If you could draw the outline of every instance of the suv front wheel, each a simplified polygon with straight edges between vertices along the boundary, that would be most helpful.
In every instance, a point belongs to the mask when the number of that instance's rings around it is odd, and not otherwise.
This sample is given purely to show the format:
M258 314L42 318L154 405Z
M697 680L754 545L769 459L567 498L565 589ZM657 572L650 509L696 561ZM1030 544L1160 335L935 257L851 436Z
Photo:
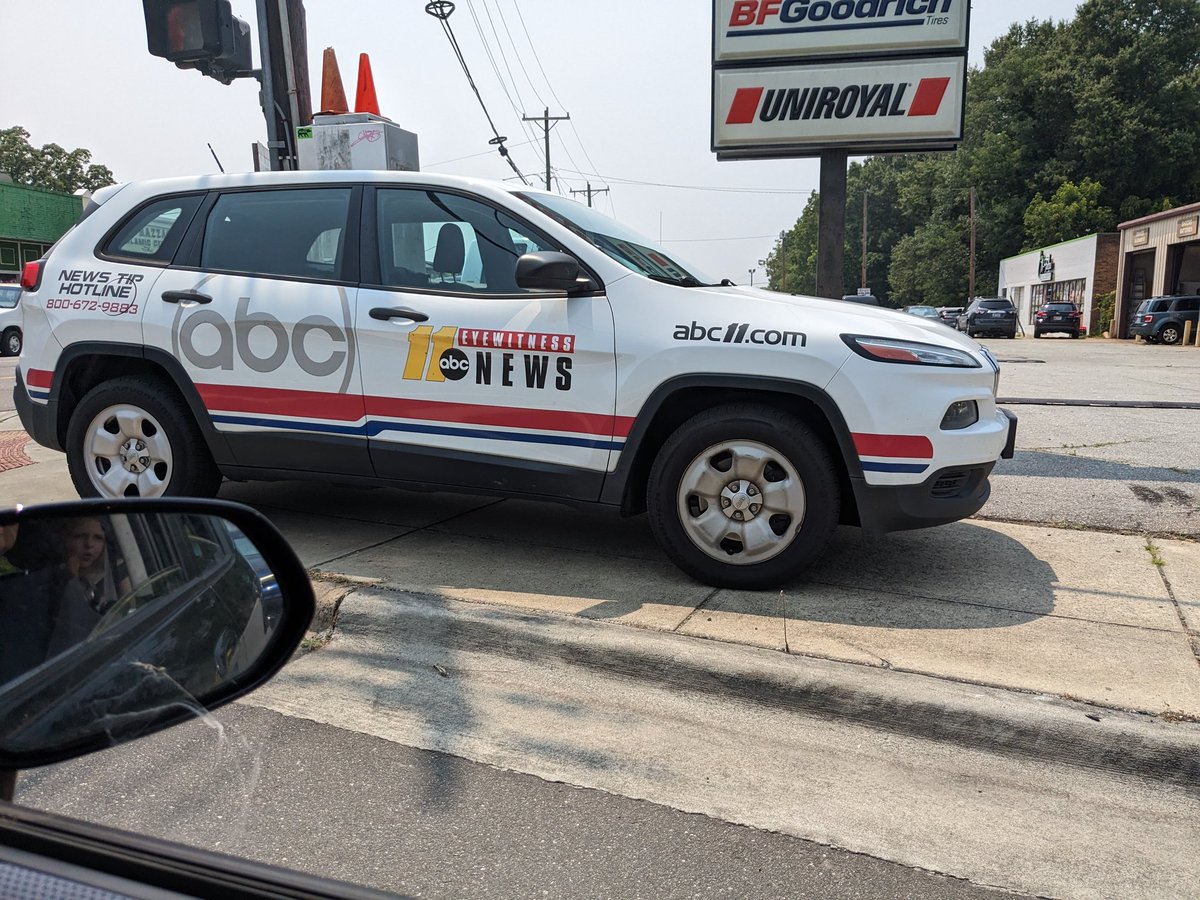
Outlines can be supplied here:
M126 376L98 385L86 394L73 413L68 426L66 451L71 478L81 497L109 497L214 496L222 480L189 410L172 387L158 378Z
M685 572L708 585L740 589L770 589L782 587L815 562L828 543L839 518L840 496L836 473L826 447L807 425L792 415L765 405L732 405L703 412L684 423L660 450L649 475L647 503L651 528L667 555Z

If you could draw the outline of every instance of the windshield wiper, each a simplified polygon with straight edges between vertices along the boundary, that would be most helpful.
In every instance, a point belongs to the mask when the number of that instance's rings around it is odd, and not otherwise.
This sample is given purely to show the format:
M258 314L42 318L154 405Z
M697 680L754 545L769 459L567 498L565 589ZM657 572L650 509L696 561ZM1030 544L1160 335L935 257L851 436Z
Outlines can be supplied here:
M658 282L691 288L708 286L699 281L693 277L689 276L681 278L674 278L666 276L656 275L646 275L650 279Z

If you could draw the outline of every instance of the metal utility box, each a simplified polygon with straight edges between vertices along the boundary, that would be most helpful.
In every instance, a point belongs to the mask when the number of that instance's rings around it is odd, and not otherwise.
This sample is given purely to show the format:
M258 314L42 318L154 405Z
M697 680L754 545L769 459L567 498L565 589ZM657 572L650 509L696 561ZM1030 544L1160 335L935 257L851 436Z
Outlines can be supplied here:
M295 129L300 170L370 170L419 171L418 136L399 127L388 119L367 113L315 116L312 125Z

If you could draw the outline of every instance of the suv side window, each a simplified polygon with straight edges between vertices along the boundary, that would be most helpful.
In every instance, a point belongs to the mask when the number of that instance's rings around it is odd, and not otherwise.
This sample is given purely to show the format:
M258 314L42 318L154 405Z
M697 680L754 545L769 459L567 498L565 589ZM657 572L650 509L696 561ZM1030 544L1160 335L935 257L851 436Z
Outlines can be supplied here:
M204 270L321 280L339 280L345 244L345 229L352 190L349 186L333 188L283 189L226 193L218 199L207 219L199 266Z
M1182 298L1176 302L1175 310L1182 312L1192 312L1200 310L1200 298Z
M144 205L128 216L106 243L101 252L102 256L150 262L166 265L170 263L195 213L203 200L202 194L163 198Z
M376 193L376 219L381 284L390 287L410 287L453 293L502 295L541 293L518 288L514 277L518 258L528 252L558 249L504 212L471 198L429 190L379 188Z

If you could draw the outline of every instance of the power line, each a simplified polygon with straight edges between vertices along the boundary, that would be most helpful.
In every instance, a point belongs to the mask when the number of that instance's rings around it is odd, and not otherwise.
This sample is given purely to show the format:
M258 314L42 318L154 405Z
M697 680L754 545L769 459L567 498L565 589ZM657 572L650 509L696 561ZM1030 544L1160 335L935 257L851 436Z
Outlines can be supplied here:
M507 138L500 135L496 127L470 72L457 40L449 23L449 17L455 9L452 0L431 0L425 7L425 11L439 20L457 58L494 134L494 138L488 142L497 146L498 151L524 183L528 185L528 181L510 156L505 144Z
M663 239L660 243L699 243L722 242L742 241L778 239L780 234L776 234L753 236L692 239Z
M664 183L622 178L614 176L604 175L594 172L587 172L564 168L560 170L587 177L591 177L614 183L663 188L729 193L759 194L774 195L810 195L814 189L803 189L797 190L766 188L741 188Z
M490 156L492 151L483 151L483 152L471 154L433 163L427 163L423 164L422 168L432 168L482 156ZM536 139L513 145L509 150L536 144Z
M524 105L519 106L513 97L496 61L495 56L474 6L472 0L467 0L467 6L479 37L481 43L490 63L497 80L514 114L519 120L522 114L521 109ZM524 122L519 122L520 126L525 134L531 141L535 140L535 135ZM544 161L540 149L535 146L535 152L539 159ZM518 89L514 81L513 91ZM519 100L521 94L517 91Z

